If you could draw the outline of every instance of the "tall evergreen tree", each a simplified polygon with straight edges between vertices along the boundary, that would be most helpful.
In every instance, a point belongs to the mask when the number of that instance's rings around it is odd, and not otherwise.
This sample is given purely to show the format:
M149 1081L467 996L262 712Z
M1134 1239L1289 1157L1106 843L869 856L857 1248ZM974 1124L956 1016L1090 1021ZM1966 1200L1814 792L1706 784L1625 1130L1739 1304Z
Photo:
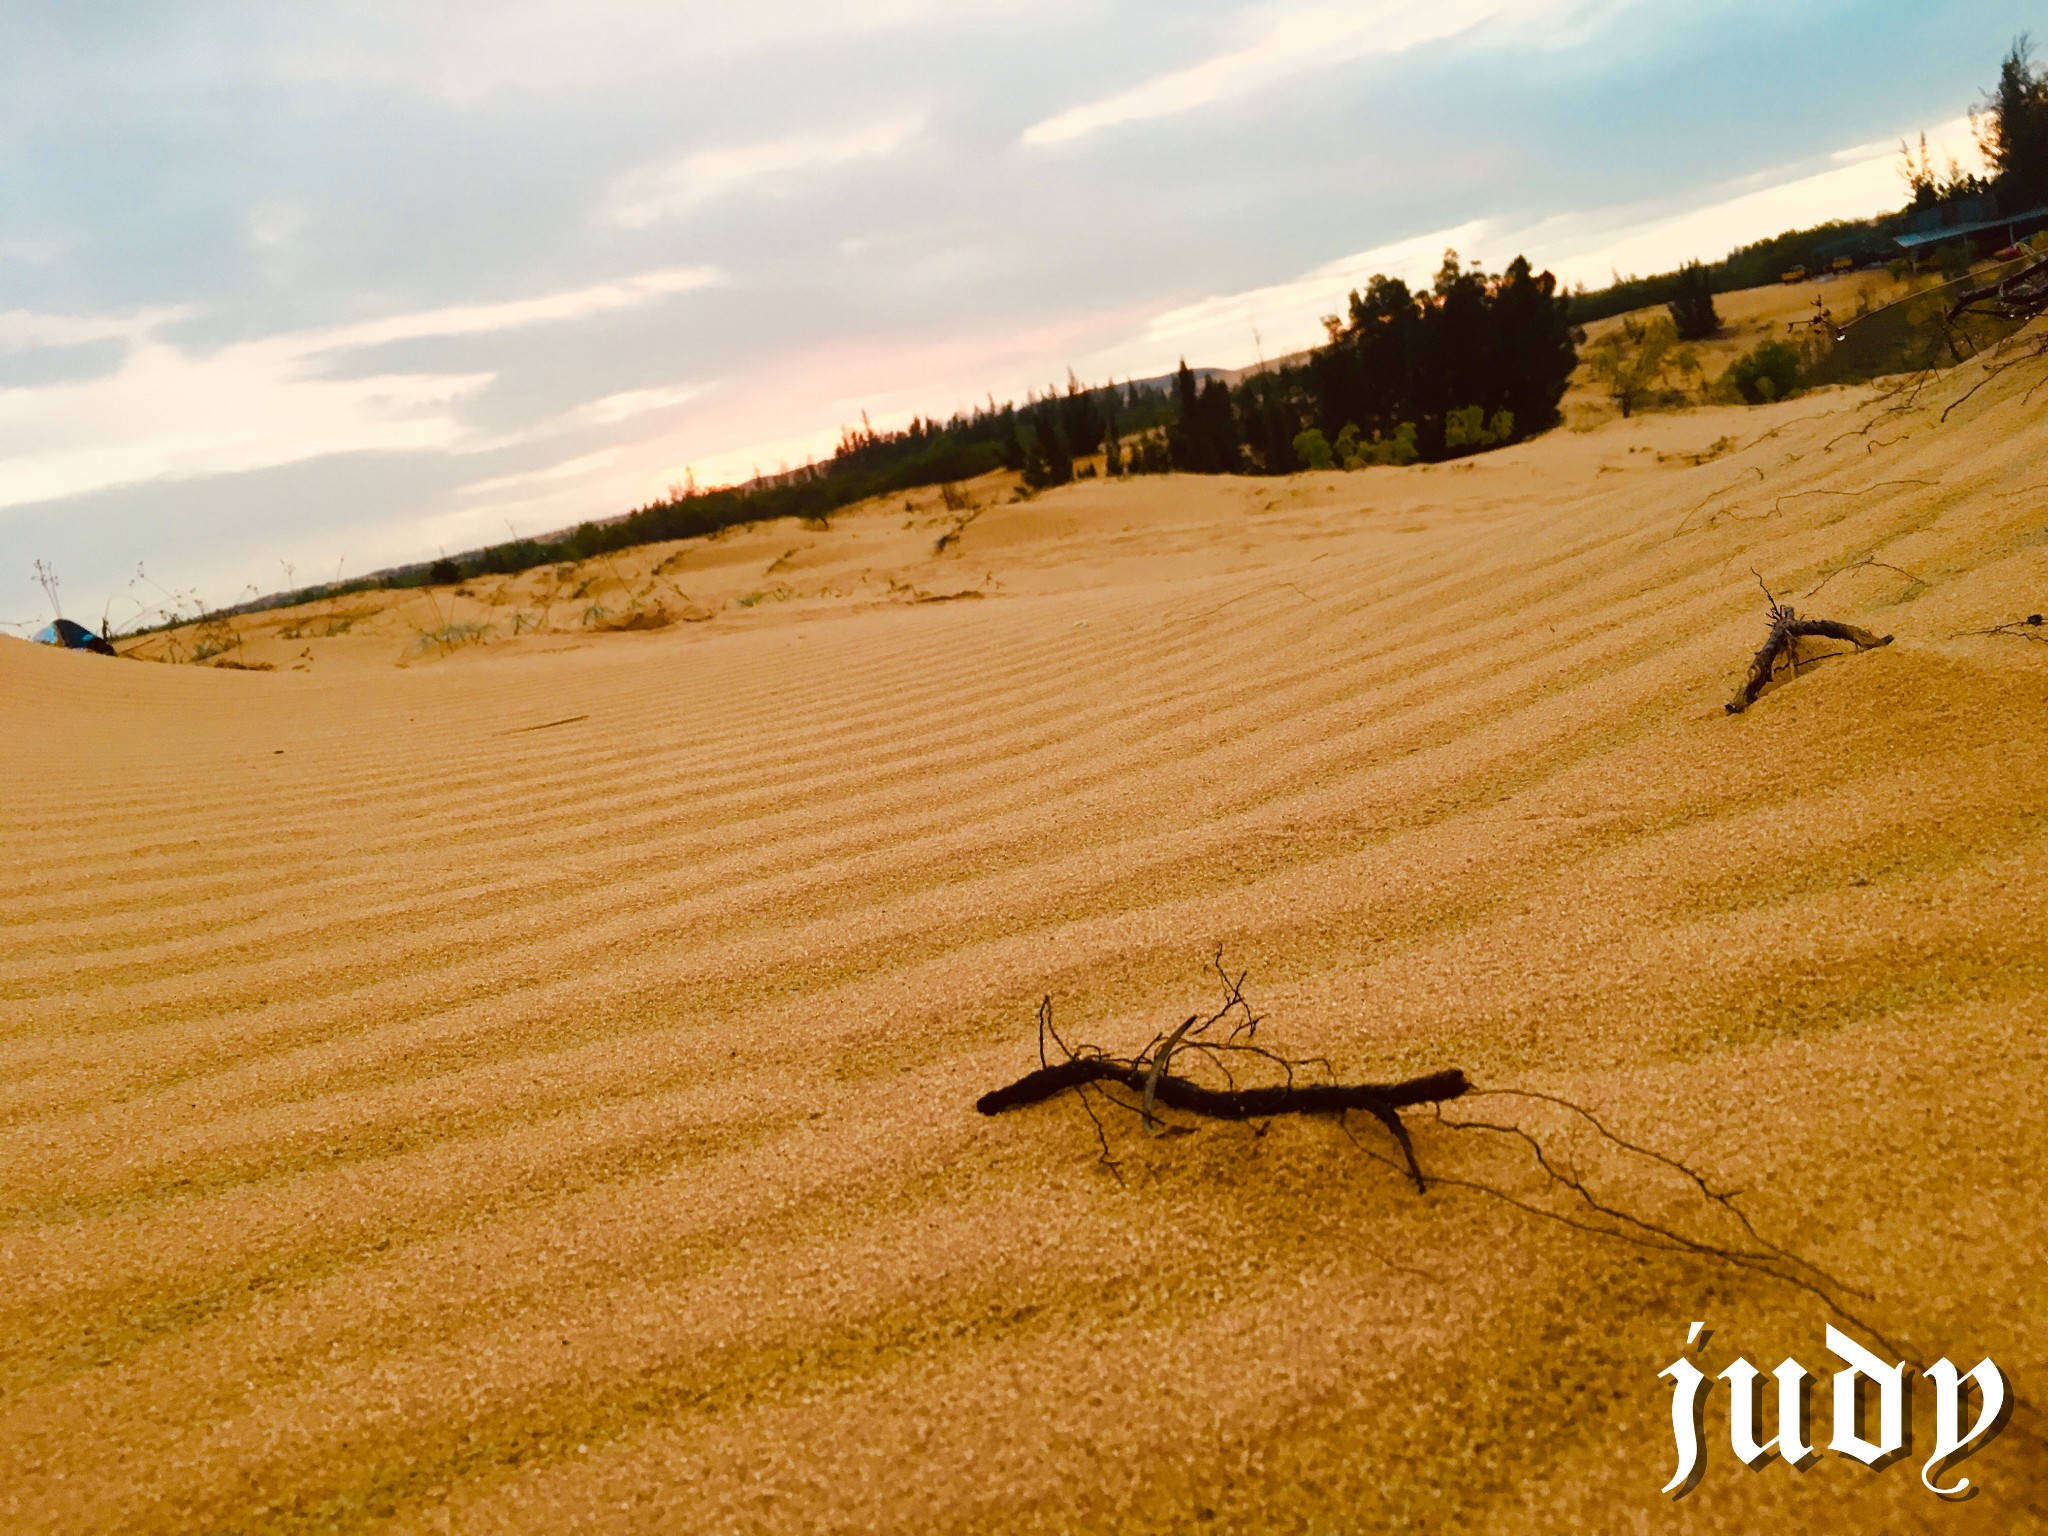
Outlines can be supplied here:
M1201 472L1198 390L1194 374L1183 357L1175 374L1174 387L1174 415L1166 429L1166 446L1174 468L1188 472Z
M1084 452L1102 440L1102 417L1094 391L1084 389L1070 368L1065 393L1060 402L1062 426L1067 443Z
M1241 437L1230 388L1222 379L1211 376L1197 388L1195 377L1183 359L1175 380L1176 415L1167 430L1167 446L1175 471L1208 474L1235 473L1242 467Z
M1711 278L1706 267L1697 260L1681 266L1677 274L1674 292L1667 306L1679 340L1688 342L1707 339L1719 333L1720 323L1713 301Z
M1203 463L1202 472L1221 474L1238 472L1242 466L1241 437L1229 385L1219 378L1212 377L1204 381L1198 403L1200 452Z
M1034 490L1065 484L1073 479L1073 461L1060 424L1057 399L1049 398L1034 408L1031 420L1031 440L1027 450L1023 474L1026 484Z
M1233 393L1239 430L1248 457L1256 473L1287 474L1297 466L1294 440L1307 418L1298 381L1283 370L1267 370L1245 379Z
M1022 472L1027 466L1027 451L1021 437L1014 407L1006 404L1001 414L1000 446L1002 467L1015 472Z
M2002 63L1998 83L1984 101L1982 113L1971 113L1982 152L1994 173L1994 182L2006 211L2016 213L2048 203L2048 71L2034 66L2028 36L2021 34Z
M1555 425L1559 406L1578 360L1568 302L1551 272L1534 273L1525 257L1518 255L1492 288L1489 302L1501 386L1495 395L1461 402L1510 411L1521 436Z

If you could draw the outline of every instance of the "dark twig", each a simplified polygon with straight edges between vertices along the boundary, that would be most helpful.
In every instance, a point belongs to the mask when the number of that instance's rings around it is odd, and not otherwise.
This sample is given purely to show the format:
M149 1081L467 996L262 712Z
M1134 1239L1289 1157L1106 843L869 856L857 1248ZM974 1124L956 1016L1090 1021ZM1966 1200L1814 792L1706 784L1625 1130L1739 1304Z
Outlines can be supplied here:
M1769 606L1770 629L1765 641L1752 660L1743 685L1725 707L1728 714L1739 714L1750 706L1773 679L1780 661L1788 661L1796 678L1798 662L1797 643L1800 638L1821 637L1851 642L1860 650L1890 645L1893 636L1878 636L1856 626L1830 620L1799 618L1791 607L1780 604L1758 574Z
M1156 1035L1136 1057L1115 1057L1085 1042L1069 1046L1054 1026L1050 997L1043 999L1038 1010L1039 1068L977 1100L978 1110L986 1116L1045 1101L1071 1089L1077 1091L1095 1124L1105 1163L1115 1169L1105 1130L1086 1095L1092 1088L1108 1101L1137 1114L1148 1133L1154 1133L1160 1107L1210 1119L1241 1122L1260 1121L1283 1115L1341 1115L1354 1109L1372 1115L1393 1135L1417 1190L1426 1193L1427 1183L1399 1110L1458 1097L1469 1086L1462 1072L1451 1070L1396 1082L1344 1085L1323 1058L1288 1058L1253 1042L1261 1019L1243 995L1244 971L1233 975L1224 967L1220 949L1211 962L1224 992L1223 1004L1208 1016L1192 1015L1165 1037ZM1221 1059L1226 1054L1256 1059L1278 1070L1285 1081L1264 1086L1240 1087ZM1216 1068L1228 1086L1218 1090L1169 1071L1174 1056L1190 1051ZM1298 1083L1298 1071L1317 1065L1331 1081ZM1118 1087L1138 1097L1128 1105L1108 1091ZM1207 1036L1226 1024L1228 1030L1220 1039ZM1049 1039L1059 1054L1056 1061L1045 1048Z
M1716 499L1738 489L1744 482L1741 475L1736 480L1711 493L1685 513L1674 533L1683 533L1692 517ZM1752 465L1745 473L1755 473L1761 483L1765 477L1761 467Z
M1733 1204L1740 1191L1715 1189L1704 1175L1678 1159L1626 1139L1614 1132L1587 1108L1559 1095L1533 1090L1507 1089L1474 1089L1474 1096L1513 1097L1548 1103L1563 1108L1589 1125L1599 1137L1624 1152L1653 1161L1681 1175L1696 1187L1703 1198L1722 1209L1737 1222L1749 1239L1774 1257L1807 1270L1831 1286L1869 1299L1868 1295L1762 1237L1746 1214Z
M1098 1057L1078 1057L1030 1073L1013 1083L982 1096L975 1106L984 1116L1048 1100L1067 1089L1111 1082L1137 1093L1155 1096L1139 1113L1149 1115L1151 1101L1206 1118L1230 1121L1266 1119L1288 1114L1340 1114L1355 1109L1375 1116L1396 1139L1419 1193L1428 1188L1398 1110L1456 1098L1470 1087L1463 1073L1455 1069L1388 1084L1274 1086L1232 1090L1211 1090L1182 1077L1154 1073L1150 1065Z
M2028 615L2024 619L1986 628L1957 632L1949 637L2010 635L2014 637L2041 643L2048 643L2048 631L2044 631L2044 615L2036 613Z
M1870 568L1888 570L1907 578L1914 588L1926 587L1928 583L1922 578L1903 568L1875 559L1874 555L1867 555L1859 559L1829 570L1804 596L1810 597L1816 594L1837 576L1856 570Z
M1947 320L1952 323L1970 308L1982 306L1985 312L2006 320L2029 320L2048 307L2048 258L2041 258L1984 286L1965 291L1947 312Z
M1468 1190L1502 1202L1525 1213L1579 1231L1655 1251L1709 1259L1764 1275L1814 1296L1847 1321L1858 1324L1896 1353L1905 1352L1846 1306L1840 1296L1869 1297L1758 1234L1746 1215L1732 1206L1733 1193L1714 1190L1703 1175L1683 1162L1613 1135L1590 1111L1560 1096L1514 1090L1473 1089L1471 1093L1529 1098L1555 1104L1584 1119L1603 1139L1624 1152L1652 1160L1686 1178L1709 1204L1734 1220L1750 1241L1743 1243L1696 1236L1671 1223L1649 1220L1598 1194L1561 1154L1523 1125L1450 1118L1438 1106L1436 1116L1447 1130L1501 1136L1527 1149L1547 1191L1570 1197L1564 1209L1479 1179L1439 1173L1432 1177L1440 1187ZM1367 1155L1394 1168L1393 1160L1363 1147Z
M1945 407L1937 421L1937 425L1945 423L1950 414L2005 371L2042 356L2040 349L2000 363L1987 364L1985 375L1960 396Z
M978 1110L991 1116L1075 1090L1092 1121L1104 1164L1122 1179L1092 1093L1148 1125L1163 1108L1219 1120L1249 1123L1262 1135L1266 1119L1285 1114L1328 1114L1360 1151L1411 1179L1425 1193L1430 1184L1480 1193L1533 1216L1585 1233L1660 1252L1711 1260L1772 1278L1809 1294L1898 1353L1895 1345L1847 1308L1842 1297L1869 1299L1869 1295L1765 1236L1736 1202L1741 1191L1723 1188L1686 1161L1620 1135L1593 1111L1559 1094L1530 1089L1477 1088L1457 1069L1378 1084L1294 1083L1215 1090L1165 1069L1174 1056L1192 1051L1215 1063L1211 1052L1239 1051L1287 1068L1304 1066L1239 1038L1203 1041L1204 1033L1230 1021L1232 1036L1247 1036L1259 1021L1243 997L1244 974L1226 971L1219 951L1212 965L1224 988L1224 1005L1206 1018L1195 1014L1134 1057L1115 1057L1085 1043L1069 1048L1053 1025L1050 999L1039 1005L1040 1068L978 1100ZM1527 1153L1542 1188L1525 1190L1489 1181L1480 1169L1425 1175L1403 1112L1423 1105L1446 1132L1501 1140ZM1690 1217L1666 1200L1657 1214L1635 1211L1591 1182L1600 1165L1612 1173L1630 1164L1612 1162L1611 1153L1635 1159L1681 1181L1698 1201ZM1482 1097L1551 1108L1571 1117L1563 1127L1519 1124L1519 1117L1471 1118L1446 1114L1445 1104ZM1394 1137L1398 1158L1361 1143L1345 1120L1351 1109L1371 1114ZM1577 1153L1590 1131L1593 1169L1582 1170ZM1061 1059L1051 1059L1044 1047L1050 1039ZM1191 1126L1169 1126L1171 1133L1190 1134Z

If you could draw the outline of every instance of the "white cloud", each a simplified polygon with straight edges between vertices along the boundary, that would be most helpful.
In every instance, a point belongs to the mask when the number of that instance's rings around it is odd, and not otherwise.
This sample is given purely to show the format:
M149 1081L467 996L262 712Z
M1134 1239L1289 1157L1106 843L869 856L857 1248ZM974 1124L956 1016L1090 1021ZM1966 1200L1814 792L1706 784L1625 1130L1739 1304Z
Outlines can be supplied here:
M1103 99L1078 106L1031 125L1021 137L1026 145L1046 145L1072 141L1109 127L1175 115L1258 92L1290 76L1371 56L1395 54L1464 34L1490 22L1519 22L1518 34L1531 22L1584 7L1567 0L1515 3L1511 0L1381 0L1373 4L1305 9L1290 8L1273 15L1237 46L1191 67L1165 74Z
M689 385L624 391L601 397L571 411L566 419L574 423L599 426L610 425L644 414L673 408L696 399L704 393L705 385Z
M0 239L0 259L36 265L43 265L53 262L64 253L65 247L62 242L52 239L13 239Z
M24 311L0 311L0 352L21 351L83 344L108 339L142 340L155 330L192 314L190 306L170 306L147 309L124 315L86 316L66 316Z
M639 305L650 300L712 286L723 279L716 267L697 266L648 272L627 279L521 300L481 305L450 306L280 337L278 342L306 353L362 348L402 341L485 334L550 322L558 322Z
M648 302L716 281L707 267L648 272L625 280L510 302L446 307L238 343L204 354L183 350L159 334L182 310L147 311L138 316L68 317L16 312L0 316L0 346L58 345L119 335L131 343L119 368L101 378L0 391L0 507L58 499L121 485L262 469L338 453L455 450L471 436L452 408L491 382L494 374L403 372L337 379L323 372L335 356L395 341L488 334L577 318ZM628 394L593 403L623 419L637 408Z
M920 112L881 121L852 132L796 135L744 146L697 151L674 160L628 172L612 185L607 211L611 221L626 228L644 228L660 220L685 214L719 197L738 190L771 194L785 192L807 175L859 160L890 155L921 131L926 118Z
M318 7L274 7L254 50L265 71L291 82L312 81L399 88L462 106L507 89L533 93L612 88L627 79L701 68L708 62L829 38L1017 9L1017 0L777 0L771 5L737 5L718 0L510 0L332 0Z
M583 455L541 468L479 481L460 487L457 495L481 495L536 486L545 486L582 478L612 466L622 457L622 449L610 448Z
M292 244L308 223L308 215L302 207L286 203L271 203L252 210L245 222L245 231L250 244L260 249L280 248Z
M447 449L462 433L446 406L489 382L490 375L394 375L342 380L306 378L299 357L266 344L234 347L200 358L155 340L132 348L120 369L105 377L73 384L0 392L0 506L58 499L122 484L257 469L340 452Z

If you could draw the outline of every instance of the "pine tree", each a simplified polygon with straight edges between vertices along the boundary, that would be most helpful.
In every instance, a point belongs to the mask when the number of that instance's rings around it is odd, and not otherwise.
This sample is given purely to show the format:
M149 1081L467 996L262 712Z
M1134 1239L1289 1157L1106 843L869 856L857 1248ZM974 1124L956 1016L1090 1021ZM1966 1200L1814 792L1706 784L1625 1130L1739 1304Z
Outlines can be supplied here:
M1101 442L1103 428L1101 411L1097 404L1094 391L1084 389L1070 368L1065 393L1060 402L1062 426L1067 443L1080 448Z
M1014 406L1006 405L1002 411L1001 448L1001 462L1003 467L1014 472L1026 471L1028 464L1028 454L1020 434Z
M1972 124L2002 200L2010 213L2048 203L2048 72L2032 63L2029 38L2023 34L2015 40L2001 67L1998 84L1985 98L1982 114L1972 112Z
M1194 375L1183 357L1175 376L1174 395L1176 408L1175 417L1166 429L1166 447L1174 469L1186 472L1205 472L1199 423L1199 399Z
M1023 475L1026 484L1034 491L1067 483L1073 479L1073 461L1058 419L1057 401L1048 398L1032 412L1030 443L1026 453Z
M1707 268L1697 260L1681 266L1677 274L1673 295L1667 306L1680 341L1700 341L1718 334L1720 323L1713 301L1711 280Z
M1055 412L1048 408L1041 416L1038 423L1042 454L1047 465L1048 485L1064 485L1073 479L1074 468L1072 455Z

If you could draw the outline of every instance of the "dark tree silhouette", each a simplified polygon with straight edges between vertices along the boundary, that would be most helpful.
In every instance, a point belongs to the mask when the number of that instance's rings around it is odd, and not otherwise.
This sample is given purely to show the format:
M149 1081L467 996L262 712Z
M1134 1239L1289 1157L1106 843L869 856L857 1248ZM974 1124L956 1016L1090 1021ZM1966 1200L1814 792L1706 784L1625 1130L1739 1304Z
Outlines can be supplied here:
M1039 403L1031 415L1031 440L1026 451L1023 475L1026 485L1035 490L1065 484L1073 479L1074 469L1072 457L1060 421L1060 412L1057 400L1049 399Z
M1175 417L1167 429L1166 439L1168 452L1175 468L1187 471L1198 471L1204 467L1198 463L1199 453L1197 422L1198 412L1198 386L1192 371L1183 357L1175 374L1174 393Z
M1971 115L1984 156L1994 172L1993 182L2008 212L2019 212L2048 202L2048 71L2035 66L2031 58L2030 39L2023 33L2014 43L2002 63L1998 83L1984 100L1982 113Z
M1103 439L1103 417L1094 391L1083 388L1074 374L1069 369L1066 392L1059 400L1061 428L1066 442L1072 449L1085 453Z
M1578 359L1567 299L1551 272L1534 273L1525 257L1518 256L1490 287L1491 343L1497 350L1501 386L1498 397L1474 396L1450 406L1478 404L1487 408L1488 416L1501 407L1511 412L1523 437L1552 426L1558 420L1558 407Z
M1416 294L1398 279L1375 276L1364 291L1351 294L1347 316L1326 319L1330 342L1312 354L1304 370L1314 426L1334 443L1347 427L1391 439L1411 423L1423 457L1435 459L1451 451L1444 428L1452 413L1478 408L1488 421L1505 409L1521 437L1555 424L1558 405L1577 359L1567 303L1551 273L1536 274L1521 256L1497 277L1466 267L1449 252L1430 290Z
M1679 339L1687 342L1707 339L1717 334L1720 328L1720 321L1713 302L1711 275L1702 263L1695 261L1686 264L1679 269L1674 293L1667 306Z
M1168 428L1167 445L1173 468L1183 472L1211 474L1233 473L1242 467L1241 441L1230 388L1221 378L1210 377L1198 386L1194 374L1183 359L1175 378L1176 418Z

